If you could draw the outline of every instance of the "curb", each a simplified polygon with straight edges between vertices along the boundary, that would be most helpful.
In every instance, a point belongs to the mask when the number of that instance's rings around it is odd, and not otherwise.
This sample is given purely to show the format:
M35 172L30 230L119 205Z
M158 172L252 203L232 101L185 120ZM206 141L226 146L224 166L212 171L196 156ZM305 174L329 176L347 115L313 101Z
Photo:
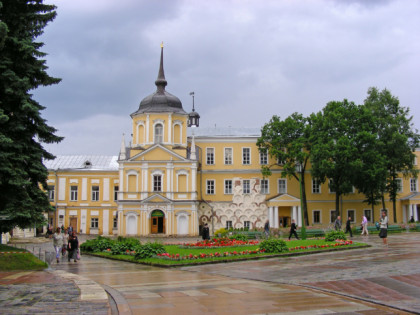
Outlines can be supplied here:
M106 292L111 296L115 303L117 307L118 313L120 315L132 315L132 312L127 301L126 300L118 291L106 285L102 285Z

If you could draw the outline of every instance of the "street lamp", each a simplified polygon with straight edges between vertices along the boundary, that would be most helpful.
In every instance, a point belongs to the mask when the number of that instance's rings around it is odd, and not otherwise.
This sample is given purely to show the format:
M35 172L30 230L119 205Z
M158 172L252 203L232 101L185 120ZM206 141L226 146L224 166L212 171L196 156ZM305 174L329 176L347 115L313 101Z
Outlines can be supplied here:
M302 193L302 171L301 173L302 167L299 161L296 164L296 170L299 174L299 181L300 195L301 213L301 238L302 240L306 240L306 232L304 216L303 202Z

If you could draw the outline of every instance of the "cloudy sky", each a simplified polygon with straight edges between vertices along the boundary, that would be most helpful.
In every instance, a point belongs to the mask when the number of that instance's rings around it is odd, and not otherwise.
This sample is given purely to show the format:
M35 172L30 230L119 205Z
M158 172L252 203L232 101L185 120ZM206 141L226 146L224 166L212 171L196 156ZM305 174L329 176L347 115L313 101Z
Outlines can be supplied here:
M201 127L260 127L274 115L285 117L296 111L306 115L321 110L328 101L347 99L362 104L369 87L387 88L400 99L401 105L410 108L416 128L420 129L420 0L399 1L285 1L173 0L159 1L143 0L46 0L57 6L58 17L46 27L44 35L38 40L44 41L50 75L64 79L59 85L38 89L34 94L36 99L47 108L42 114L66 139L59 144L47 147L53 154L118 154L122 134L131 135L131 115L144 97L154 92L160 57L160 42L164 42L164 63L168 91L181 99L184 109L189 112L192 106L191 91L195 92L196 111L201 115Z

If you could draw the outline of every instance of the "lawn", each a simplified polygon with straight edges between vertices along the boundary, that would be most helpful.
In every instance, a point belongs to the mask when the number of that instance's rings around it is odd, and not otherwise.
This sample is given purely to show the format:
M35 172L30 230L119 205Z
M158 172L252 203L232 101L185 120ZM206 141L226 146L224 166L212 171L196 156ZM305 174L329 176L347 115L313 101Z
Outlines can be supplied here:
M19 248L12 247L5 245L0 245L0 271L30 270L42 270L48 267L46 263L42 261L37 258L32 254L23 249Z
M322 239L316 239L312 240L301 240L285 241L289 248L289 252L275 254L258 252L259 253L241 255L240 252L247 251L258 251L259 245L236 246L228 247L220 247L214 248L198 247L185 248L178 245L165 245L165 249L167 254L174 256L178 254L180 258L193 255L192 259L172 259L165 257L154 257L137 260L131 255L113 255L109 252L95 253L92 255L113 259L167 267L174 266L181 266L233 261L265 258L307 254L313 252L350 249L351 248L358 248L367 246L366 244L360 243L353 243L348 245L338 246L334 246L335 242L327 242ZM200 254L210 255L209 254L215 255L217 253L222 256L218 257L213 256L209 257L200 258ZM238 253L234 255L223 256L223 252L234 253ZM311 246L320 246L316 248L306 248Z

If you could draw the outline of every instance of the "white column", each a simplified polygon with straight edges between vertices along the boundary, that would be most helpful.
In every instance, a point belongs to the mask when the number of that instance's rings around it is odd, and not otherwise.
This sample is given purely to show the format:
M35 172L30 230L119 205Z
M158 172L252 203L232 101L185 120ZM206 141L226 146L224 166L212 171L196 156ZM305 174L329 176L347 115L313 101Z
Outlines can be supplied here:
M297 221L296 223L298 227L301 227L301 207L299 206L297 206Z
M124 192L123 194L124 188L124 166L121 164L120 163L119 170L119 185L118 200L123 200L124 198ZM119 233L120 233L119 229L118 232ZM128 182L127 185L128 187Z
M279 220L278 211L278 207L276 207L278 206L274 207L274 228L279 228Z
M269 223L270 227L273 227L273 207L269 207L269 217L268 215Z
M417 221L420 219L418 217L417 206L418 205L415 204L411 205L412 207L411 213L412 211L414 218L415 221Z
M117 222L118 230L118 235L126 235L123 232L123 215L122 206L119 206L118 213L118 218Z

